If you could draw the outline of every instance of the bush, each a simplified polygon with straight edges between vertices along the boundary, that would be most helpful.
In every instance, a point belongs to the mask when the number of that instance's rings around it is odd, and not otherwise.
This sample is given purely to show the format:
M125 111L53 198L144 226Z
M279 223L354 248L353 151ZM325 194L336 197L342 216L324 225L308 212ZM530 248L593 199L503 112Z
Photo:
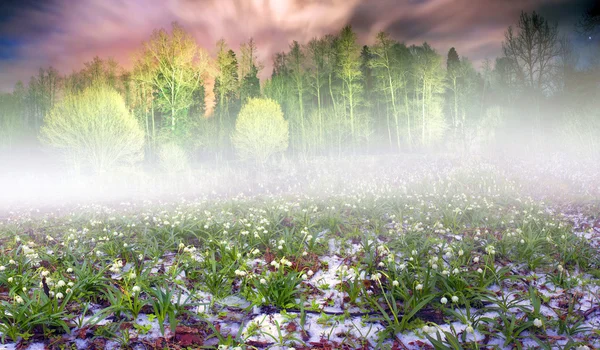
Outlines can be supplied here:
M260 164L264 163L272 156L278 153L282 153L287 149L289 136L288 123L283 117L283 114L278 103L271 99L259 98L251 98L244 106L240 112L235 125L235 130L232 140L235 150L240 158L246 160L253 160Z
M82 93L67 93L62 100L53 107L45 118L40 137L42 142L60 152L77 167L89 168L94 171L105 171L120 165L130 165L143 159L144 133L137 121L129 112L122 97L112 88L105 86L96 86L85 89Z
M158 153L159 163L162 169L168 172L179 172L187 170L189 166L189 161L185 150L181 147L174 143L166 143L161 146Z

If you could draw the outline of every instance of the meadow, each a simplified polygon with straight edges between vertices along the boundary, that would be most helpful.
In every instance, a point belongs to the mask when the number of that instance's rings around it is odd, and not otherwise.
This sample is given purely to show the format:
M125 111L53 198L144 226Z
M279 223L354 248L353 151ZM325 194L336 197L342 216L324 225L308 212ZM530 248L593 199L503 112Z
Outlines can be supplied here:
M592 349L600 347L600 184L597 165L550 159L526 162L470 160L415 156L408 159L385 158L347 162L326 162L274 171L261 170L261 176L230 175L207 191L180 190L179 197L70 203L38 208L31 204L0 213L0 342L0 349L218 349Z

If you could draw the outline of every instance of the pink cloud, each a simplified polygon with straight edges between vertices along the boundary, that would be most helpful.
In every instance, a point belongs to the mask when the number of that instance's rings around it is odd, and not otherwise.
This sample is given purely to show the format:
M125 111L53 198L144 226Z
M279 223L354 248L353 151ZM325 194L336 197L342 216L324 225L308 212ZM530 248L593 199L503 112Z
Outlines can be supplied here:
M25 82L41 67L53 66L64 74L79 69L95 56L116 58L125 68L132 65L132 53L139 48L142 41L147 40L154 29L169 28L171 22L177 21L193 34L200 45L213 52L217 40L224 38L234 50L253 36L259 48L259 58L265 66L262 77L270 76L271 57L275 52L286 50L292 39L304 43L314 37L336 32L347 23L353 23L363 43L371 43L376 33L381 30L389 31L396 39L410 43L429 42L443 54L452 46L456 47L461 55L471 56L478 60L488 56L499 55L504 31L508 25L515 22L521 9L529 11L543 4L566 4L568 0L476 0L238 0L54 0L50 5L41 9L23 11L11 21L0 28L0 33L20 37L24 44L19 49L19 60L0 61L0 90L9 91L19 79Z

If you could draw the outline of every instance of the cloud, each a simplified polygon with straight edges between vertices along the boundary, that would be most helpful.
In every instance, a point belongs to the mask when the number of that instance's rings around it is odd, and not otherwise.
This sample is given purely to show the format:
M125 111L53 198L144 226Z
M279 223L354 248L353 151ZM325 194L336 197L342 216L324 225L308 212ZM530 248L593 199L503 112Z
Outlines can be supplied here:
M17 80L27 81L40 67L53 66L64 74L79 69L95 56L114 58L129 68L132 63L131 55L156 28L169 28L171 22L177 21L193 34L199 44L213 52L217 40L224 38L234 50L253 36L259 49L259 58L265 66L261 76L269 76L272 54L287 49L292 39L304 43L314 37L336 32L347 23L352 24L362 42L371 43L376 33L382 30L390 32L395 39L409 43L429 42L443 54L453 45L459 53L476 60L499 55L503 34L506 27L516 21L521 10L541 9L551 16L559 18L562 11L568 11L573 2L568 0L296 0L79 0L15 1L3 0L13 4L4 11L11 14L0 24L0 90L9 91ZM2 45L2 38L11 40L12 46ZM577 3L587 5L588 0L578 0Z

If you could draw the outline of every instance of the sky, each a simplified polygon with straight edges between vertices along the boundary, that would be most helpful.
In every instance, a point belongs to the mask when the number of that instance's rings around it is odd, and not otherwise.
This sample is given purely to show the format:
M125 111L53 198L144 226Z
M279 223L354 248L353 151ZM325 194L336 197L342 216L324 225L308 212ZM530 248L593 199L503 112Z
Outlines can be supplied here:
M261 73L262 78L270 76L272 55L287 49L293 39L305 44L312 38L339 31L343 26L350 24L357 33L361 44L371 44L379 31L386 31L396 40L410 44L420 44L426 41L444 56L450 47L455 47L461 56L466 56L477 64L487 58L493 59L501 55L501 45L507 26L516 24L521 11L536 11L565 31L571 31L582 12L597 0L0 0L0 91L10 91L19 79L25 83L42 67L52 66L64 74L81 68L96 55L102 58L113 57L127 69L133 65L132 55L151 34L154 29L169 28L172 22L176 21L193 34L199 44L213 53L217 41L223 37L235 50L252 36L257 44L259 58L265 67ZM579 43L585 45L585 39Z

